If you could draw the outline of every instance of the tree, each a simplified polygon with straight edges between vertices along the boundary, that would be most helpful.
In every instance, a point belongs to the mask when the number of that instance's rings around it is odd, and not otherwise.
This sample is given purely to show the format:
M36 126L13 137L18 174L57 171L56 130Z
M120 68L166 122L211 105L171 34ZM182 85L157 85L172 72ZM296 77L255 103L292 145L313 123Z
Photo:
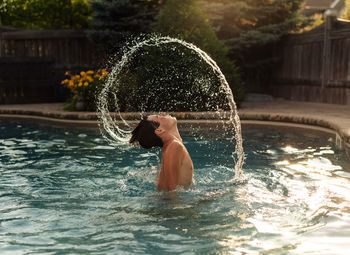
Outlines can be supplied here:
M87 28L89 25L89 19L91 10L88 4L87 0L3 0L0 4L0 13L2 25L26 29L60 29L83 28Z
M228 50L219 40L205 15L199 6L199 1L195 0L167 0L161 11L154 31L163 35L167 35L173 37L178 37L199 47L206 52L216 61L223 72L234 94L236 102L240 102L243 97L243 89L239 79L238 70L233 61L229 60L227 56Z
M108 54L117 52L126 42L135 40L136 36L141 35L141 39L150 37L149 34L153 32L180 38L193 43L211 55L223 71L234 93L236 102L241 102L243 91L239 79L237 67L227 57L227 48L219 41L207 19L199 7L197 0L169 0L165 1L153 0L144 1L140 0L105 0L99 1L93 0L91 4L93 10L92 28L89 32L90 37ZM146 47L138 51L137 55L118 77L119 81L116 89L119 111L154 111L163 110L174 111L215 109L216 106L223 106L226 97L218 90L209 90L202 94L203 87L199 86L200 82L217 78L208 65L199 61L192 52L176 44L172 44L159 47ZM216 93L217 97L210 101L208 96ZM192 100L194 96L200 99ZM189 89L192 93L187 93ZM208 107L209 100L211 103Z
M349 20L350 20L350 0L346 0L345 3L345 9L342 14L342 18Z
M274 45L282 38L290 32L298 31L305 26L310 23L310 20L302 16L298 12L302 6L304 0L263 0L259 1L253 0L215 0L217 1L202 0L202 6L207 12L216 30L218 36L225 44L229 48L230 56L235 59L242 70L244 79L247 83L249 90L254 91L264 90L263 85L268 82L270 71L276 60L271 57L271 51Z
M88 32L88 34L93 41L98 45L100 49L105 51L110 54L117 52L122 44L131 37L143 33L149 33L153 24L154 24L159 8L162 4L163 0L92 0L90 2L92 10L92 27Z

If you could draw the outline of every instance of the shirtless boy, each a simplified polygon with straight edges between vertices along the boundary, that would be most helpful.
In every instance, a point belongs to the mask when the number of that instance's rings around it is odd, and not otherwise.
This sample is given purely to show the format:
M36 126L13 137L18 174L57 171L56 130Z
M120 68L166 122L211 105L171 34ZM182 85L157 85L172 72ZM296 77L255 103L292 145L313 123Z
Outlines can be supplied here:
M183 143L177 127L177 119L169 115L163 113L158 115L150 115L144 118L132 132L132 136L129 142L132 143L138 142L143 148L162 147L162 153L161 167L158 176L157 186L158 190L171 191L180 186L187 188L192 183L193 173L193 164L189 154Z

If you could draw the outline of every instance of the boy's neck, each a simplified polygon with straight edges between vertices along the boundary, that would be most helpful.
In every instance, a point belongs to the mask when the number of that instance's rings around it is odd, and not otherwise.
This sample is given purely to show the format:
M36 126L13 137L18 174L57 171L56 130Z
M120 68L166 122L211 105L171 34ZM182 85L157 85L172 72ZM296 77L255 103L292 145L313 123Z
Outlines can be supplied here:
M160 138L162 139L164 146L163 144L163 148L165 148L171 143L175 140L176 140L182 143L182 139L177 128L169 131Z

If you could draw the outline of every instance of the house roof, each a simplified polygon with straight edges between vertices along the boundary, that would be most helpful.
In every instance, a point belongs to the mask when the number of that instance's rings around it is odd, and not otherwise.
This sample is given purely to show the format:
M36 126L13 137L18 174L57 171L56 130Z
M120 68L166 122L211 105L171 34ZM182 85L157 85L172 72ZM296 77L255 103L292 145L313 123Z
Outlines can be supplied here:
M345 6L345 1L343 0L306 0L305 3L305 5L301 12L305 15L310 16L316 13L320 13L322 14L328 9L332 7L333 8L338 12L338 16L341 12L341 11Z
M325 10L330 7L334 0L306 0L305 7L303 8L308 9L310 9Z

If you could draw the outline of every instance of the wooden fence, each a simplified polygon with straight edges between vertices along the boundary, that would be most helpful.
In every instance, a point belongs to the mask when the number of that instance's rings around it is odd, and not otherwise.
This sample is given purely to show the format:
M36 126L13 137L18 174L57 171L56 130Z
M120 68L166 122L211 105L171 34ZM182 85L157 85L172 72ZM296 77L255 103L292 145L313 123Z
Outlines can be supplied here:
M310 32L298 35L291 35L276 48L274 55L282 60L276 66L270 88L272 95L295 100L343 104L350 104L350 22L338 21L331 17L328 17L326 23Z
M67 96L67 90L63 88L60 82L64 77L65 71L69 70L73 72L96 67L101 59L94 46L82 31L70 30L61 30L39 31L30 30L14 31L0 31L0 103L23 103L46 102L62 101Z
M60 84L66 70L77 71L95 68L105 58L98 53L93 45L82 31L70 30L37 31L29 30L22 31L4 30L0 30L0 103L28 103L62 101L68 93ZM345 104L350 104L350 23L337 21L328 16L326 23L310 32L298 35L289 36L275 51L275 56L281 59L274 72L272 82L270 87L271 93L275 96L296 100Z

